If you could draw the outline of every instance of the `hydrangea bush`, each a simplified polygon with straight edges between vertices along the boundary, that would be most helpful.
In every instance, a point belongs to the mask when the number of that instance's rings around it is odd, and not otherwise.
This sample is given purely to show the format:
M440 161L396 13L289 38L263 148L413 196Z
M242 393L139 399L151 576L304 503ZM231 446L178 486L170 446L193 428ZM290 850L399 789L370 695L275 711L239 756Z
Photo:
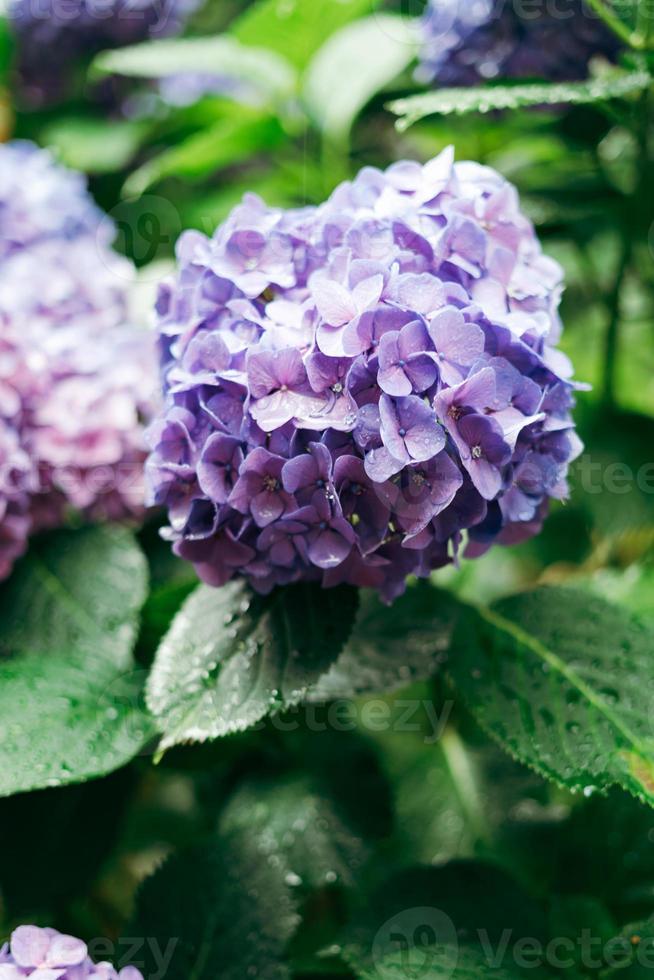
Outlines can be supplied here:
M550 499L566 497L566 468L579 449L570 413L574 389L569 361L557 350L562 270L543 253L513 187L492 170L472 163L455 163L450 149L424 166L404 161L383 172L367 168L351 183L342 184L322 207L286 211L270 208L250 194L211 238L189 231L178 244L179 274L161 289L158 306L166 406L151 431L152 451L148 464L152 503L167 505L175 552L193 561L204 581L218 586L240 573L260 592L300 579L376 587L388 601L400 593L409 574L423 576L456 559L467 539L466 555L480 555L494 542L517 542L540 529Z
M618 39L583 0L567 0L563 3L527 5L496 0L430 0L423 19L424 39L419 76L423 81L436 82L440 85L470 86L485 79L506 78L544 78L554 82L586 78L591 58L598 56L614 60L619 50Z
M128 293L134 277L133 266L110 249L111 223L94 207L79 176L59 168L47 154L25 143L0 147L0 170L7 178L0 207L0 236L5 246L0 259L0 419L2 423L2 516L0 528L0 575L5 576L32 531L60 524L71 507L89 516L119 518L141 514L143 507L142 466L144 455L142 420L152 412L155 371L150 335L129 325ZM25 185L25 174L37 182Z
M0 948L0 977L4 980L21 980L27 976L36 980L143 980L142 974L134 967L128 966L118 971L108 962L93 963L88 954L87 945L81 940L51 928L24 925L17 928L12 932L9 942Z

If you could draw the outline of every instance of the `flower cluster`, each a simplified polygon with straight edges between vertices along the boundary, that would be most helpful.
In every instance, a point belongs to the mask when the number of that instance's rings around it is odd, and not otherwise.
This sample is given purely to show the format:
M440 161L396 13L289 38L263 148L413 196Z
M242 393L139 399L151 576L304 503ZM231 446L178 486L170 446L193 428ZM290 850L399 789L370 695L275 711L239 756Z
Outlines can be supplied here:
M270 208L249 194L211 238L189 231L178 241L179 274L161 287L157 304L166 404L150 431L152 450L147 466L151 501L167 505L174 551L193 562L204 581L218 586L240 573L259 591L302 579L376 587L388 601L402 591L407 574L425 575L455 558L467 530L467 554L478 555L494 541L514 542L539 530L550 497L565 497L567 467L578 447L570 414L574 388L569 361L554 348L560 334L561 267L545 256L511 186L494 171L473 163L455 163L450 149L428 164L397 163L384 173L366 167L353 182L342 184L322 207L285 211Z
M48 154L27 144L0 146L0 170L18 190L13 200L6 198L0 207L0 238L6 247L0 255L0 579L7 575L32 532L60 524L70 506L90 517L120 518L140 513L143 506L142 466L144 455L142 419L152 414L155 369L151 335L128 326L128 293L134 274L132 265L109 248L111 224L92 204L83 184L73 175L56 166ZM42 175L41 193L20 182L20 175Z
M179 32L189 16L198 6L197 0L68 0L64 3L59 0L8 0L8 15L17 39L19 69L23 92L31 102L50 102L59 97L66 88L72 66L78 60L106 48L112 48L172 35Z
M22 980L28 976L36 980L143 980L141 972L131 965L117 971L108 961L94 964L88 954L87 945L81 940L58 932L53 929L27 925L16 928L11 935L10 941L0 948L0 977L4 980Z
M45 240L72 240L84 234L100 235L107 245L112 239L111 222L102 221L103 214L95 205L87 193L85 179L82 174L54 166L49 152L37 150L32 143L17 140L3 145L0 154L0 261L19 250Z
M614 60L620 50L617 39L583 0L565 0L555 5L506 3L502 0L430 0L423 21L424 39L419 76L425 82L435 81L442 85L469 86L493 78L542 78L554 81L568 81L586 78L589 62L595 55Z

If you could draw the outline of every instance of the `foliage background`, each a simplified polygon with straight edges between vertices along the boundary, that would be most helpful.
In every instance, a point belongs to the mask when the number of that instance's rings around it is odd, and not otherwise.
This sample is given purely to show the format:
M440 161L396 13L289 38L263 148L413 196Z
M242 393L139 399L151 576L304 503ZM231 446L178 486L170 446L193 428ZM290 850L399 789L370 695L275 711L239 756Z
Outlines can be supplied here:
M566 267L563 347L592 391L580 395L577 418L587 451L574 467L572 501L554 509L540 537L436 576L436 588L414 589L389 612L364 597L353 635L333 670L313 664L317 688L294 706L266 675L230 715L226 676L210 670L204 744L184 745L184 720L166 730L167 752L157 752L156 724L179 708L170 691L152 690L149 715L141 693L160 641L195 580L158 539L155 516L135 539L120 530L62 532L39 541L0 593L0 792L0 934L28 919L111 944L116 959L130 956L125 936L180 940L166 975L171 980L211 977L449 977L447 935L420 936L420 908L442 909L453 923L461 952L455 977L496 976L479 951L478 928L487 929L494 945L507 927L512 939L571 937L575 963L563 970L551 961L526 976L642 976L625 953L619 971L602 955L590 967L578 939L586 929L602 943L621 935L632 953L646 940L654 905L653 557L654 553L654 277L650 84L622 98L575 106L427 116L400 132L387 103L414 93L415 10L367 0L209 0L187 28L206 48L171 41L146 51L113 51L77 66L69 100L45 111L22 107L12 74L11 37L5 33L3 132L51 146L66 163L88 172L94 196L119 224L118 246L142 268L143 306L169 262L182 227L210 232L247 189L274 205L316 204L363 165L432 157L452 142L459 158L489 163L516 184L548 252ZM165 106L152 78L205 59L258 92L253 105L210 96L184 107ZM251 612L271 670L288 652L275 646L274 613ZM350 599L338 595L336 609L318 608L316 633L297 640L316 657L322 629ZM229 588L208 627L215 638L243 597ZM383 931L397 913L410 949L405 961ZM159 967L147 944L131 958L153 980ZM284 602L292 625L315 596L296 594ZM566 589L508 601L488 611L489 603L541 585ZM117 93L139 109L130 116L115 108ZM514 956L506 955L506 976L524 975ZM139 885L171 854L173 858L136 895ZM177 648L194 649L178 624ZM647 64L626 61L625 71L646 71ZM220 656L233 663L239 651L226 646ZM331 635L332 654L348 638ZM481 677L489 655L493 677Z

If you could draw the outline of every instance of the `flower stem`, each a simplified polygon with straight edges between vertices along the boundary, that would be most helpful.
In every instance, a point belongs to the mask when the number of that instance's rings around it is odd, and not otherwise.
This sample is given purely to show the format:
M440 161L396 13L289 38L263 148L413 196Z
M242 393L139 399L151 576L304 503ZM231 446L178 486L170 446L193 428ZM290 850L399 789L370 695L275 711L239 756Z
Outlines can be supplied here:
M637 50L644 50L646 46L646 37L641 34L640 30L632 31L629 28L612 10L608 8L603 0L587 0L588 5L592 8L607 26L611 30L622 40L631 47Z
M626 228L614 286L608 299L609 321L606 334L605 347L603 398L604 404L611 407L615 406L615 389L619 336L622 290L631 260L632 250L632 240Z

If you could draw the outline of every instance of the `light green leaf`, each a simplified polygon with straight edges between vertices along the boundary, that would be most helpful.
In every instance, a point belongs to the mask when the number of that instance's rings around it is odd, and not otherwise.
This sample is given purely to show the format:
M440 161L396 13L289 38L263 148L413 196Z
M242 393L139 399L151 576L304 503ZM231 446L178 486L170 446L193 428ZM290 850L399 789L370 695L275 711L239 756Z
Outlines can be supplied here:
M478 721L513 756L564 787L588 794L618 784L644 801L654 805L654 727L651 711L654 695L654 676L651 669L654 633L622 609L588 594L560 588L542 588L500 601L488 609L472 610L460 617L453 641L448 670Z
M233 23L231 32L241 43L256 46L263 46L282 55L299 69L304 68L318 49L331 34L350 22L369 13L379 5L380 0L258 0Z
M261 980L287 980L289 973L283 961L284 950L298 923L291 892L279 870L265 859L252 840L240 834L218 836L205 844L174 856L144 884L137 898L136 913L129 927L129 935L149 937L144 946L143 976L159 976L165 958L165 980L244 980L249 976Z
M393 81L416 57L419 47L419 31L415 21L387 14L379 14L347 25L330 37L317 53L307 69L303 89L304 101L313 119L324 132L334 139L346 137L355 119L371 98Z
M301 702L308 688L322 676L337 657L350 632L357 606L357 591L348 587L324 590L310 584L280 588L267 597L256 596L241 582L232 582L218 590L201 585L183 605L158 651L148 684L147 703L163 729L162 750L185 741L199 742L249 728L270 713Z
M135 120L107 121L95 118L79 116L68 116L60 118L45 127L41 140L54 150L66 166L90 173L108 173L123 169L132 160L148 133L150 124Z
M485 113L497 110L511 110L535 106L575 105L593 103L631 96L648 88L652 83L652 75L642 70L626 73L615 69L589 81L558 83L532 83L509 85L488 85L476 88L455 88L443 89L397 100L389 104L389 110L401 117L396 124L399 131L404 131L426 116L455 114L462 115L473 112Z
M296 77L293 69L282 55L264 47L250 47L229 36L156 40L103 52L96 57L92 65L92 71L99 74L116 74L134 77L158 79L181 73L207 73L242 81L254 87L272 102L289 95L295 89Z
M139 611L146 594L145 560L129 532L120 529L99 528L53 534L37 541L0 592L0 795L80 781L109 772L129 761L155 733L141 702L142 671L136 668L131 653L137 633Z
M169 176L183 177L189 180L196 180L246 159L259 152L270 152L286 138L278 120L245 107L239 107L238 113L227 117L171 147L149 161L132 173L124 185L124 195L128 197L140 195L155 183Z

